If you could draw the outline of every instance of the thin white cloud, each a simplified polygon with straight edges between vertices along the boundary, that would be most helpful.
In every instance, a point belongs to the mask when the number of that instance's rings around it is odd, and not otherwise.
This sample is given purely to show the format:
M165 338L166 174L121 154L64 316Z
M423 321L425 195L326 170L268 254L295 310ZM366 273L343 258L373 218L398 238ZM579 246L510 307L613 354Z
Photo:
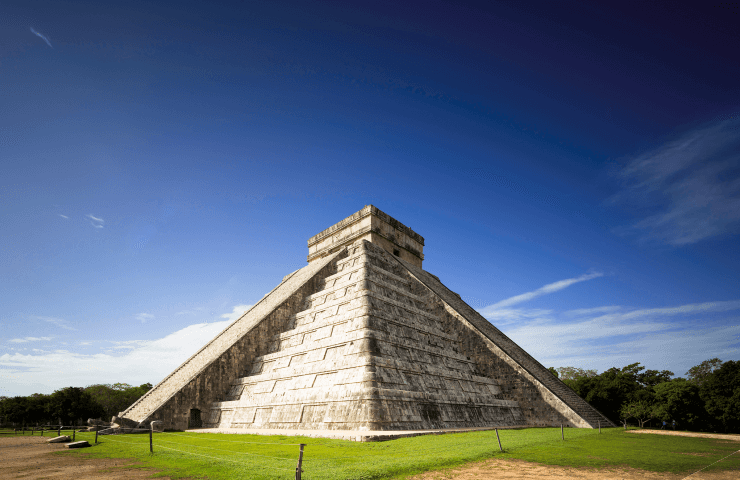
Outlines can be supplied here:
M540 318L546 318L553 313L553 310L545 309L514 309L505 308L501 309L488 311L485 316L490 321L496 325L504 325L523 320L530 320Z
M740 301L726 301L684 305L672 307L628 310L592 317L587 316L575 318L567 312L561 317L538 318L503 326L502 330L530 354L547 366L578 366L584 368L596 368L602 371L613 366L621 366L638 361L650 368L670 369L679 375L707 358L740 359L740 319L736 312L740 307ZM594 312L612 307L591 308ZM712 318L711 327L706 325L708 316Z
M609 313L616 312L624 307L618 306L603 306L601 307L587 308L579 309L575 309L564 312L564 315L573 316L577 316L590 315L600 313Z
M52 340L53 337L26 337L22 338L17 338L9 340L7 341L10 343L23 343L41 341L48 341Z
M643 240L651 239L677 246L695 243L708 238L736 231L740 223L740 173L736 167L740 162L740 117L718 121L709 126L696 129L651 151L632 159L619 174L625 182L625 190L615 197L614 201L635 206L642 212L641 219L629 226L617 229L617 233L636 234Z
M511 297L480 309L479 311L482 315L487 317L495 315L495 312L508 307L531 300L535 298L562 290L574 284L603 276L603 273L598 273L585 274L578 277L561 280L544 286L536 290Z
M32 27L30 27L30 31L37 36L44 40L49 47L53 48L50 41L47 37L42 34L38 32Z
M89 214L85 216L95 228L100 228L100 229L104 228L104 220L101 218L96 217L91 214Z
M59 217L60 215L60 217L65 219L69 219L69 217L65 215L61 214L58 214Z
M129 351L114 350L109 353L83 354L76 351L58 350L54 352L38 355L17 352L0 355L0 369L7 375L3 379L4 387L11 395L26 395L34 393L50 393L56 389L72 385L83 386L99 383L121 382L138 385L148 382L157 383L201 348L205 343L223 330L230 322L226 320L212 323L201 323L189 326L157 340L137 340L114 342L115 347L131 347L123 349Z
M142 323L146 323L146 322L154 319L155 317L154 315L147 313L139 313L134 317Z
M253 305L241 304L233 307L232 312L230 313L220 315L221 318L225 318L232 322L236 320L246 313Z
M76 331L76 329L70 326L69 322L63 319L54 317L42 316L37 316L33 318L35 318L52 324L57 326L57 327L72 331Z

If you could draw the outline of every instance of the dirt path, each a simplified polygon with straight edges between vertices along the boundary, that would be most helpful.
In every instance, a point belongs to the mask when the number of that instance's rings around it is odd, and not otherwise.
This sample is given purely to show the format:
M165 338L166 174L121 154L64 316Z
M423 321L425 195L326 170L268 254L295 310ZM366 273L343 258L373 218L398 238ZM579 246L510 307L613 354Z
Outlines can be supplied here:
M138 464L133 459L88 459L73 455L60 454L56 456L50 453L57 451L69 451L61 444L49 444L45 442L51 437L32 436L0 437L0 479L66 479L84 480L113 479L142 479L151 477L157 471L148 469L131 468Z
M664 435L685 436L690 437L713 438L740 442L740 435L724 434L709 434L679 431L665 430L628 430L628 433L643 434L657 434Z
M553 480L573 479L596 480L681 480L687 476L667 473L659 473L629 468L616 468L600 469L551 466L517 460L504 460L491 459L444 471L427 473L412 477L413 480L522 480L548 479ZM720 472L700 472L690 476L690 480L738 480L740 473L736 470Z

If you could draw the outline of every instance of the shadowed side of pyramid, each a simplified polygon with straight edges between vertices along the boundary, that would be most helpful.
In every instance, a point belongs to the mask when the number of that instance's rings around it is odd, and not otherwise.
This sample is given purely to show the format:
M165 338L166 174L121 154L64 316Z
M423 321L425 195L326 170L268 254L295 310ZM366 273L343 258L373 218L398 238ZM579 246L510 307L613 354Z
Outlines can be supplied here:
M254 358L270 351L269 339L277 332L285 331L296 312L300 311L307 297L319 290L319 286L324 278L334 273L336 259L346 254L346 250L340 250L284 277L283 281L242 316L230 325L127 409L118 415L118 422L129 427L155 420L163 421L165 429L183 430L192 427L200 427L203 423L202 413L208 412L214 401L222 400L231 388L232 381L241 375L246 365L252 364Z

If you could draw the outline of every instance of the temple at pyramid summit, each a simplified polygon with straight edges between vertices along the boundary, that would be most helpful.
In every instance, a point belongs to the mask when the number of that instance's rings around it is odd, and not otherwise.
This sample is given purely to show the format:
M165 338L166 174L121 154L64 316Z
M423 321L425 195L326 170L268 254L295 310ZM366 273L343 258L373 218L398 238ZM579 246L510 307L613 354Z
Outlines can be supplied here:
M362 440L380 439L421 432L518 426L565 426L585 428L614 425L447 287L436 276L423 269L425 238L395 219L370 205L308 239L308 265L284 277L280 284L118 417L123 425L144 425L157 419L168 429L210 428L225 432L297 432Z

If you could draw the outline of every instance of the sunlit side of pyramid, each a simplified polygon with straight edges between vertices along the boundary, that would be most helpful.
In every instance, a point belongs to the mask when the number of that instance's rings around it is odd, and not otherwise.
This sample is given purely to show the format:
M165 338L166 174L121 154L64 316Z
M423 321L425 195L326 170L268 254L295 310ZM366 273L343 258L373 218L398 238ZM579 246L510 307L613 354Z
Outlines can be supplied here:
M474 428L501 426L540 426L564 424L578 428L612 424L441 283L438 278L422 270L424 238L371 205L309 239L309 265L289 275L262 300L121 415L131 423L162 420L167 428L217 427L223 429L255 429L387 431Z

